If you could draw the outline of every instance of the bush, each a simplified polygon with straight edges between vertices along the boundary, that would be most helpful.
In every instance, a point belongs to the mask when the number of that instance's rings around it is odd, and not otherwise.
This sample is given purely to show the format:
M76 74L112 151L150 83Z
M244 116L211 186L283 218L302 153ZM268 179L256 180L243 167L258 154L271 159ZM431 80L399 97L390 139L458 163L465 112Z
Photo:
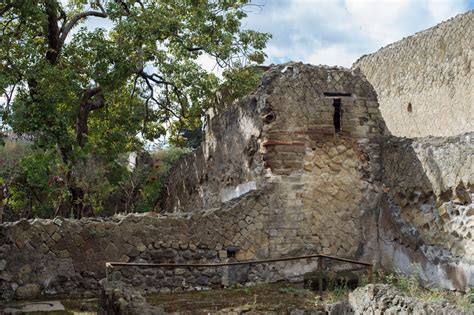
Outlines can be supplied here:
M159 211L159 199L167 176L170 170L182 156L190 152L189 149L174 147L170 147L150 153L150 163L142 163L138 165L129 179L128 187L131 187L130 181L135 181L135 186L139 187L137 197L132 206L132 211L142 212L155 211Z
M36 217L51 218L58 215L69 217L72 213L70 198L68 172L73 172L76 184L84 193L83 201L86 215L112 215L119 212L138 212L157 211L162 188L168 172L180 157L189 152L189 149L171 147L150 153L142 152L138 154L137 165L133 168L128 168L128 155L123 155L115 160L106 160L92 153L84 154L71 170L63 163L59 153L53 150L44 150L32 147L26 143L16 142L8 142L0 148L0 221L6 221L13 221L22 218L32 218Z

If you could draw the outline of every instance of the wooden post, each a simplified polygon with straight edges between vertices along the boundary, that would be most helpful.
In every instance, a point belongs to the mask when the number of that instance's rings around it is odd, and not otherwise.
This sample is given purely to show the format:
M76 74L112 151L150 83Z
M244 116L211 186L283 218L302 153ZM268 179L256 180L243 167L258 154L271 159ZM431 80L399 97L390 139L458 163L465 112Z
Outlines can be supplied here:
M320 299L323 300L323 265L323 257L321 256L319 256L318 264L319 274L319 291Z
M373 284L373 269L372 265L369 265L368 268L368 282L371 284Z
M109 268L113 268L112 264L107 262L106 263L106 273L105 284L107 285L105 285L107 288L109 277Z

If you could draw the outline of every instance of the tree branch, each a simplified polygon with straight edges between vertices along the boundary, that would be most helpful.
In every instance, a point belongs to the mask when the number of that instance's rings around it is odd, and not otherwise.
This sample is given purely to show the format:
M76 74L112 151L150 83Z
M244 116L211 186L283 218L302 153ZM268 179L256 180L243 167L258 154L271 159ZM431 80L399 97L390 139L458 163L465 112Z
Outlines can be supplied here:
M77 143L80 147L84 147L88 131L88 119L90 111L96 110L102 108L105 104L105 100L102 89L101 87L95 87L85 91L82 98L78 109L76 125L76 137Z
M13 4L11 3L6 4L3 8L0 9L0 16L1 16L7 12L11 9L13 8Z
M115 0L116 3L120 4L125 11L128 15L131 13L129 8L127 4L122 0Z
M166 82L164 81L158 81L154 79L153 80L153 75L152 75L147 74L142 71L142 78L144 79L147 86L150 91L150 94L145 103L146 108L148 111L148 104L150 100L152 100L158 105L162 107L169 113L170 113L176 118L180 119L180 116L175 113L171 108L159 102L154 96L154 90L152 85L150 81L157 83L158 82ZM165 86L171 85L173 84L169 83L164 85L167 85ZM166 94L167 98L168 100L168 94L167 96ZM157 76L155 73L154 75Z
M81 20L91 16L105 18L109 15L104 11L101 12L97 11L86 11L77 14L68 22L65 24L60 37L59 41L60 47L62 47L69 33L76 24Z

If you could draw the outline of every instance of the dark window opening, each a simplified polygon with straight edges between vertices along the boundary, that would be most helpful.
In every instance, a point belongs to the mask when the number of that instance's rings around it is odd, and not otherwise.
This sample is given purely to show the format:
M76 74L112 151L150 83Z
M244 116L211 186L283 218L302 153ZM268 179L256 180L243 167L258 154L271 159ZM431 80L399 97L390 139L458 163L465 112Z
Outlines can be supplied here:
M350 93L346 93L342 92L344 93L336 92L323 92L324 96L329 97L350 97L353 95Z
M410 103L408 103L407 110L410 114L412 111L412 104Z
M236 258L236 254L238 250L238 248L236 247L228 247L226 250L227 254L227 258Z
M340 132L341 128L342 112L342 108L341 99L336 98L333 101L334 110L333 121L336 133Z

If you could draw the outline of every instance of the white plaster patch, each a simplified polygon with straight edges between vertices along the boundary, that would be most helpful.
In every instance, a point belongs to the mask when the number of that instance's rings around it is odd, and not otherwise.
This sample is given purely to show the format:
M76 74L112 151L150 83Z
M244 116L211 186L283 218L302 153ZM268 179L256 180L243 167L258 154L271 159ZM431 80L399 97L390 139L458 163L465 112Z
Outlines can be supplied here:
M252 135L257 136L259 133L259 129L255 126L254 121L254 120L247 116L243 115L242 117L241 115L240 121L239 128L240 126L240 131L245 140L248 141L251 137Z
M230 188L225 188L221 190L221 202L226 202L233 199L237 198L251 191L256 190L256 182L254 181L250 181L238 185L234 187Z
M205 134L205 140L202 144L203 152L206 162L207 160L211 154L211 153L215 151L217 143L216 139L212 131L211 125L212 121L212 119L215 115L216 114L213 109L209 109L206 114L207 114L207 123L204 130Z
M128 161L127 168L129 172L131 172L135 169L137 162L137 153L135 152L131 152L128 157Z
M300 276L304 276L304 274L316 271L318 266L318 262L315 258L314 260L302 262L300 261L285 264L281 271L282 275L286 278L292 278Z

